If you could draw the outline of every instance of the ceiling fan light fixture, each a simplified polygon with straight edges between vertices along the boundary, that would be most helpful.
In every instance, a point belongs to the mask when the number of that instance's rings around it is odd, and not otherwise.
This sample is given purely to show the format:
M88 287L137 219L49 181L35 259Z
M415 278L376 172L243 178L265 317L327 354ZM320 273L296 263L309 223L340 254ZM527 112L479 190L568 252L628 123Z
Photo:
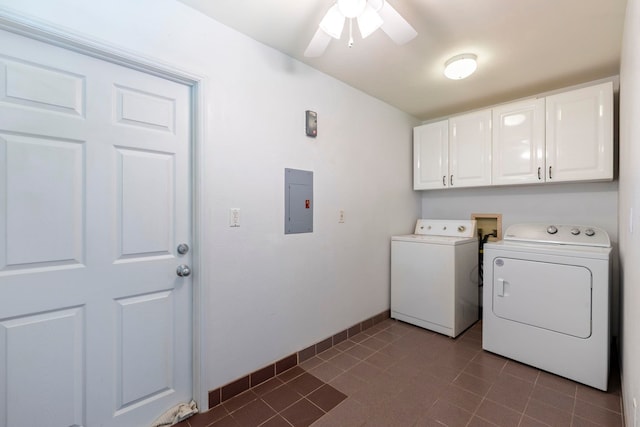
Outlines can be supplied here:
M464 54L456 55L445 62L444 75L448 78L454 80L460 80L468 77L476 71L477 67L477 58L476 54L466 53Z
M362 14L367 4L367 0L337 0L336 4L340 12L344 17L349 18L354 18Z
M378 13L368 4L367 4L361 14L357 18L358 25L361 35L363 39L367 37L374 32L383 25L384 22Z
M322 19L304 54L307 57L319 57L324 53L332 38L340 39L343 32L345 21L349 18L349 40L347 44L350 48L353 44L353 19L356 18L362 38L366 38L378 29L382 30L392 41L399 45L403 45L417 36L415 29L385 0L336 0Z
M332 37L336 39L340 39L344 26L345 16L339 11L337 3L329 9L329 10L322 20L319 25L322 30Z

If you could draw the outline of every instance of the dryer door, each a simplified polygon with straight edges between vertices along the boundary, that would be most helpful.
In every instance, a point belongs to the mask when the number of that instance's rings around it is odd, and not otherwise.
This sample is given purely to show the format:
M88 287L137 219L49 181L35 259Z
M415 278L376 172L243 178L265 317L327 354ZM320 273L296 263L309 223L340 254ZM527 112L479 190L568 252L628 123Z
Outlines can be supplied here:
M493 259L492 298L492 309L494 314L501 318L537 327L580 338L588 338L591 334L592 275L588 267L500 257Z

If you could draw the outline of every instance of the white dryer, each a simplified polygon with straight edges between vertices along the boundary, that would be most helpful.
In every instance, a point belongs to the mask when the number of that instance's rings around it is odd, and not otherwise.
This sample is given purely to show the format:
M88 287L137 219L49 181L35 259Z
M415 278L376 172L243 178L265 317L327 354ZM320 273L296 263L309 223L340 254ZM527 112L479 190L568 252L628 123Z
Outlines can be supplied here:
M539 224L517 224L508 228L503 241L484 244L483 341L484 349L573 380L606 391L608 382L610 333L609 325L610 265L611 246L609 237L605 231L595 227Z
M391 317L443 334L454 338L478 320L478 243L475 220L439 220L419 219L416 226L415 234L391 237Z

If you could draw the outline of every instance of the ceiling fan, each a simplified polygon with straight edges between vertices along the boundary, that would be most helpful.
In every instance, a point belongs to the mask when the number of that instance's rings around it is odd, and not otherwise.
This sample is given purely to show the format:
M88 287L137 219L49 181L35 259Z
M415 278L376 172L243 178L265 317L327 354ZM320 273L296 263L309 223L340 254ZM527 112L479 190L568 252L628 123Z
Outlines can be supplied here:
M320 23L318 29L304 53L305 57L317 57L323 55L332 37L340 40L346 19L349 19L349 47L353 46L353 20L356 19L363 40L380 27L395 43L401 45L411 40L418 34L415 30L386 0L336 0L334 5L329 9Z

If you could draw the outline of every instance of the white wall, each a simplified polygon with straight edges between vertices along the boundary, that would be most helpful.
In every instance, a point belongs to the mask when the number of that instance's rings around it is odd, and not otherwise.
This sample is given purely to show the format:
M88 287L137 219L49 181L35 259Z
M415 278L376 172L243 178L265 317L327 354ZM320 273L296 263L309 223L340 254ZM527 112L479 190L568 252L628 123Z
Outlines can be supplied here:
M509 225L526 222L542 222L589 225L601 227L607 231L613 243L617 243L617 194L618 182L613 182L528 185L522 186L478 188L425 191L422 196L422 217L445 218L470 218L472 213L502 213L504 232Z
M622 59L620 79L620 146L619 233L621 266L622 320L621 326L622 346L622 380L626 426L636 426L633 403L633 399L640 399L640 240L640 153L640 69L640 0L628 0L623 39ZM633 220L633 232L630 226Z
M411 134L417 120L338 81L215 22L174 0L113 0L106 2L77 0L0 0L0 5L72 31L207 77L204 203L206 237L202 243L209 274L204 284L209 291L206 352L207 360L206 389L213 389L389 308L389 236L410 232L419 213L419 196L411 190ZM314 233L284 236L284 167L314 171ZM319 135L315 140L304 136L304 110L318 111ZM228 208L241 208L241 228L228 228ZM338 225L338 209L345 209L346 222Z

